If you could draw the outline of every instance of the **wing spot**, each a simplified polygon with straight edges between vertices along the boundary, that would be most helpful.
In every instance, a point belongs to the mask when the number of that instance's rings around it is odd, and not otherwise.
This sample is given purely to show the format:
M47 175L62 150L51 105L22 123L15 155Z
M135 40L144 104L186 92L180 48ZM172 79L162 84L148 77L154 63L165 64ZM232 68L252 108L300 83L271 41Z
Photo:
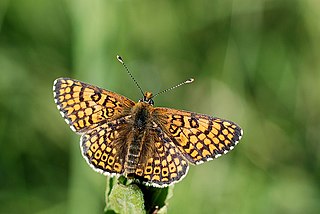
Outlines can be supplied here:
M204 149L202 152L202 156L205 157L212 155L211 154L208 150Z
M216 130L220 130L221 129L221 125L218 123L214 122L213 125L213 126Z
M159 165L160 164L160 160L159 159L155 159L154 161L155 165Z
M59 96L58 101L59 103L60 101L60 103L64 101L65 97L63 96Z
M226 121L224 121L223 124L225 126L230 126L232 124L230 122Z
M105 163L101 161L100 161L98 165L98 166L102 166L100 167L105 168Z
M150 175L145 175L144 178L148 180L152 179L151 178Z
M85 111L86 116L87 115L91 115L93 112L92 108L86 108Z
M178 164L179 166L180 162L179 158L174 158L174 162L177 166Z
M170 177L174 179L175 178L177 177L177 173L172 173Z
M89 158L91 158L93 153L92 153L89 149L86 153Z
M77 114L79 118L83 118L85 114L84 113L83 111L78 111L78 114Z
M195 150L193 150L191 154L191 155L193 158L197 156L198 154L199 153Z
M71 98L71 95L70 94L66 94L65 96L65 100L66 98L67 100Z
M214 151L217 151L217 148L212 144L211 145L210 143L209 148L210 151L213 155Z
M225 136L226 135L229 133L227 129L223 129L222 132Z
M152 178L152 180L159 181L160 181L160 176L158 175L154 175Z
M95 153L94 157L97 159L101 159L100 158L102 154L103 153L99 150L98 149Z
M163 168L162 172L162 176L163 176L167 177L169 172L168 173L168 168Z
M152 170L152 167L151 166L147 166L145 169L145 174L151 174Z
M199 150L201 150L203 148L203 144L199 142L199 143L196 144L196 148Z
M78 123L79 127L82 128L84 127L84 121L83 120L79 120Z
M73 88L73 92L80 92L82 88L81 86L74 86Z
M190 137L190 141L191 143L195 143L199 140L198 139L195 135L191 135Z
M163 179L162 177L162 182L168 182L169 180L169 179L164 177Z
M104 145L103 144L104 140L103 137L100 137L99 140L99 145L101 145L101 147L102 151L103 149L104 151L105 147L105 145ZM102 147L103 145L104 146L104 149L103 147Z
M71 88L70 87L66 87L65 89L65 93L70 93L71 92Z
M206 137L206 135L202 133L198 136L199 140L203 141Z
M77 112L80 108L80 105L79 104L75 104L77 105L74 105L74 108Z
M189 121L189 125L193 128L198 128L199 127L199 123L197 119L195 118L191 118L187 121Z
M224 141L225 139L224 135L221 134L218 136L221 141Z
M161 166L165 166L163 167L167 166L167 161L165 160L163 160L161 164L163 165Z
M93 164L93 166L97 165L98 163L96 159L92 159L90 160Z
M137 170L136 168L136 173L138 176L142 176L143 172L143 170L139 168Z
M220 143L219 139L215 137L211 140L213 140L214 144L216 144L216 145Z
M211 141L210 140L206 138L204 141L205 146L206 145L210 145L211 143Z
M114 158L115 157L109 156L108 160L108 164L111 165L113 164L115 160Z
M154 174L160 174L160 167L155 167L154 170Z
M232 140L233 136L232 134L228 134L227 137L228 139Z
M90 141L93 143L97 141L98 137L96 135L92 137L91 137Z
M97 143L95 143L91 145L90 149L94 152L97 152L95 151L99 148L98 147Z
M74 82L75 81L68 79L67 81L66 79L66 83L69 85L67 86L71 86Z
M224 143L229 146L231 143L229 140L225 140Z
M170 172L175 172L176 171L175 168L176 167L172 161L169 165L169 168Z
M108 157L109 156L105 153L104 152L101 158L101 162L102 161L106 162Z

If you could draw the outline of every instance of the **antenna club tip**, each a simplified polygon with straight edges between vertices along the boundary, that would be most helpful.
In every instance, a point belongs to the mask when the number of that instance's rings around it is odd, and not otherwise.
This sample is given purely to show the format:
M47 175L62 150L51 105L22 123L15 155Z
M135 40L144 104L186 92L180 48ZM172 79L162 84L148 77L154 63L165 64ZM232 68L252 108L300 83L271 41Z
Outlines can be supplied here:
M187 82L184 83L191 83L195 80L192 78L191 78L185 81Z
M123 64L124 63L122 57L118 55L117 54L117 58L119 62Z

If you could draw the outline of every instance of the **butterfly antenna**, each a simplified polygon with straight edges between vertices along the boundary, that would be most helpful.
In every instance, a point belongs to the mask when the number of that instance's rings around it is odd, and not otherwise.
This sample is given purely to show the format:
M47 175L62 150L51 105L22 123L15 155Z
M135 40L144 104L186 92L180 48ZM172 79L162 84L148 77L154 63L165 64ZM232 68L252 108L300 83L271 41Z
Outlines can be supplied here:
M141 92L143 96L144 95L143 91L138 83L133 76L124 62L121 56L117 55L117 58L119 62L123 65L127 72L134 82Z
M189 79L177 85L172 87L159 92L156 94L151 97L153 98L161 94L176 88L182 86L182 85L191 83L195 80L192 78Z

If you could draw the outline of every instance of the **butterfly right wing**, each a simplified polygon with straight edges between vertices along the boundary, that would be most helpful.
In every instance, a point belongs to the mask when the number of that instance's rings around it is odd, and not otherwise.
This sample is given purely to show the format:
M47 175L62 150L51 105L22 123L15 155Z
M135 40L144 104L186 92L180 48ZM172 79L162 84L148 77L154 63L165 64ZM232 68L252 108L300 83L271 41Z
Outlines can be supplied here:
M125 115L126 113L135 103L129 99L113 92L109 91L69 78L59 78L54 81L53 89L54 93L54 99L61 114L65 119L65 120L72 130L77 133L83 133L90 129L95 128L101 121L109 121Z
M161 128L171 139L183 154L186 159L191 163L196 164L200 164L218 157L229 152L231 150L237 145L243 134L242 130L238 125L231 121L192 112L159 107L153 109L153 115L156 119L155 120Z
M162 188L173 184L178 182L184 178L188 171L189 166L187 161L177 147L167 135L154 123L154 128L150 130L148 137L149 141L144 145L149 148L144 149L145 153L142 156L139 163L135 173L146 185Z

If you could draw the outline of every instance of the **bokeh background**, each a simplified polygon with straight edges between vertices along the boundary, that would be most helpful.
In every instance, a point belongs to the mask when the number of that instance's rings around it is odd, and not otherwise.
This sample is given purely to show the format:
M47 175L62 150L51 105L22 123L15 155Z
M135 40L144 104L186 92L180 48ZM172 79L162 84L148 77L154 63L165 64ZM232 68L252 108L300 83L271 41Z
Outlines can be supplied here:
M141 94L116 58L117 54L121 55L143 89L155 92L170 87L191 77L196 80L193 84L181 87L155 98L156 105L189 110L217 116L235 121L244 129L244 137L234 151L214 161L190 168L188 176L174 187L174 195L169 204L169 213L319 213L320 209L320 92L320 2L316 0L198 0L170 1L118 0L38 0L34 1L12 0L0 0L0 209L0 213L103 213L104 203L105 177L91 170L80 155L79 138L70 130L61 117L53 101L52 88L53 81L59 77L72 77L117 92L137 101Z

